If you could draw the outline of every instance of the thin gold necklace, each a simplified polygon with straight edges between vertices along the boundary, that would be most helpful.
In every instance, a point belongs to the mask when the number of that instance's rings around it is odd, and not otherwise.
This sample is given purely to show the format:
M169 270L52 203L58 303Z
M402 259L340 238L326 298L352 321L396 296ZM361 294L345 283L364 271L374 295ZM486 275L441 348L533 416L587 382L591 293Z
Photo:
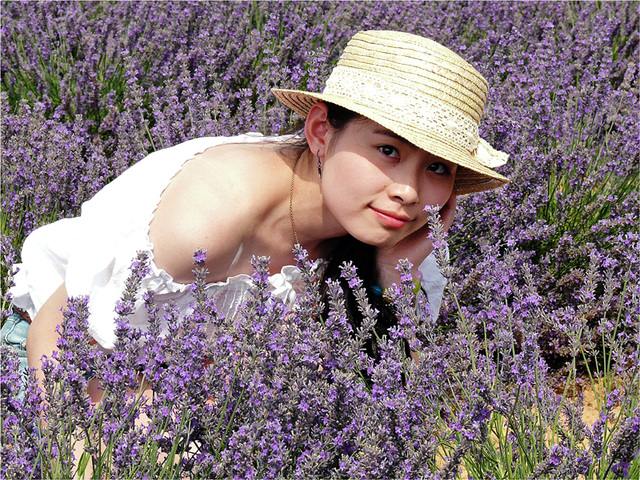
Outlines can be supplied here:
M289 201L289 214L293 233L296 245L300 244L297 233L293 216L293 197L294 181L296 172L300 158L299 156L294 165L291 179Z

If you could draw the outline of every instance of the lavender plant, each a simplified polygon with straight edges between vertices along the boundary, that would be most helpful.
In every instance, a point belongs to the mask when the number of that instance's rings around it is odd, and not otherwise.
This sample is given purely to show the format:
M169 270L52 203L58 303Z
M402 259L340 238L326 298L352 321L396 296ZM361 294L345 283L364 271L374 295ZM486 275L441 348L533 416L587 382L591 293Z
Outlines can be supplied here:
M117 346L109 357L97 351L86 331L86 299L71 300L60 332L59 351L52 360L45 361L43 395L34 386L33 378L22 378L29 393L22 401L12 396L19 382L15 374L15 361L3 362L0 378L6 422L2 432L4 476L14 477L22 464L29 462L34 476L66 477L90 473L100 478L131 478L144 475L203 478L236 476L243 477L343 476L365 478L425 477L456 478L462 466L475 476L518 477L546 475L597 478L601 474L626 475L637 467L637 389L630 393L611 392L600 420L590 428L582 423L580 408L558 395L548 385L547 369L533 331L522 352L509 356L506 369L481 352L481 344L462 324L457 332L441 332L414 310L410 264L400 264L403 282L396 290L399 325L379 341L381 359L376 363L363 352L364 341L372 334L375 311L357 294L366 317L359 332L350 332L340 285L331 283L328 317L321 318L317 281L303 251L298 251L299 265L309 283L304 297L292 312L267 292L268 259L256 258L252 298L243 306L242 319L231 321L217 315L214 300L206 297L203 253L196 253L193 314L181 316L169 305L155 306L152 293L144 294L152 324L147 332L133 331L125 320L146 267L145 255L136 260L120 305ZM95 374L102 380L102 398L92 402L86 392L87 378ZM357 273L347 264L343 275L357 292L361 289ZM164 311L169 335L160 335L158 311ZM407 344L416 350L415 358L406 355ZM619 402L623 407L617 415L611 409ZM33 452L29 455L7 455L16 452ZM612 429L606 420L618 421ZM588 449L582 440L591 438ZM209 327L217 334L207 336Z
M72 300L61 328L60 361L49 359L45 387L39 392L32 377L19 379L11 352L1 352L2 476L9 478L85 475L99 477L277 477L562 478L636 478L640 475L638 433L640 382L638 187L638 5L632 2L69 2L3 2L0 49L2 285L4 311L10 301L5 296L24 237L40 225L79 213L80 204L146 153L198 136L281 132L295 120L269 93L270 87L319 89L347 40L358 30L388 28L429 36L458 52L481 71L492 87L481 135L512 155L503 172L513 180L505 189L460 198L456 222L445 239L433 224L435 245L448 245L450 262L443 249L442 266L450 281L439 320L432 319L424 297L414 298L408 276L395 292L398 326L378 341L382 358L375 364L359 348L371 336L376 313L367 303L355 271L345 264L344 279L355 293L365 321L359 331L350 331L339 285L330 285L329 315L323 318L317 280L302 251L297 256L308 287L291 312L269 295L266 288L267 260L257 258L254 295L237 323L219 315L204 291L204 256L197 253L193 314L183 318L172 305L156 305L153 292L137 292L135 279L144 274L146 259L139 258L117 314L121 344L111 357L103 356L87 343L85 299ZM126 321L129 302L143 294L151 324L147 332L134 332ZM599 418L585 424L584 392L595 388ZM94 402L82 393L92 375L103 379L102 397ZM23 400L15 398L21 380L26 392ZM403 354L408 344L415 353L411 361ZM161 325L173 333L161 336Z

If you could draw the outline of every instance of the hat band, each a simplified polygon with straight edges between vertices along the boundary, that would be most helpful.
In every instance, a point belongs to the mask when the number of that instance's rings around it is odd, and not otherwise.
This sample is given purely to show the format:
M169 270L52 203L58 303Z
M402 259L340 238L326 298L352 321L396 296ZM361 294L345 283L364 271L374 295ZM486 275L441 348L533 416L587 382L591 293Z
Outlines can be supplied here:
M479 141L478 127L471 117L435 98L410 89L398 89L386 79L344 66L335 68L331 75L327 80L323 95L333 95L341 97L360 106L360 114L364 108L377 116L387 117L391 122L414 131L422 129L428 130L452 145L457 145L470 153L476 149ZM402 119L411 119L411 124L406 126ZM349 108L349 104L342 104L344 108Z

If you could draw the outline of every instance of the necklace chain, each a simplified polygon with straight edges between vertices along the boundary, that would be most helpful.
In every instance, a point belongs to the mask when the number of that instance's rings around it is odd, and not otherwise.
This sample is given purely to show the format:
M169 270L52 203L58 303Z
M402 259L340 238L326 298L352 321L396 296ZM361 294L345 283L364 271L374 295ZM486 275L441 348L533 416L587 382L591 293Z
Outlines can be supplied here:
M291 179L289 199L289 215L291 223L293 233L296 244L299 244L299 241L294 220L293 213L293 193L295 176L300 158L299 156L294 165Z

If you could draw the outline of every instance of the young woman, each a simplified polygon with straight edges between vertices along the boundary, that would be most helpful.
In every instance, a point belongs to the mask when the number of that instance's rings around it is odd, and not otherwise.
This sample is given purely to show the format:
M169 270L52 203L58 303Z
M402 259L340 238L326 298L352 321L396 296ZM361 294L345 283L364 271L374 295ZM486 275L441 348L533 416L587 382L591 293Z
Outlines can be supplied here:
M397 261L408 257L436 315L445 283L434 262L424 207L439 205L445 229L453 222L456 195L495 188L508 181L491 168L503 164L507 157L478 137L478 126L486 102L487 84L483 77L459 56L433 41L400 32L368 31L353 36L321 94L287 90L273 90L278 98L306 118L303 137L265 137L253 134L227 138L201 138L151 154L106 187L83 206L81 217L62 220L34 231L26 241L12 293L16 313L8 319L2 334L3 342L24 347L24 333L29 366L38 368L41 357L56 349L57 329L68 296L89 295L89 331L100 347L108 351L114 346L114 307L120 297L131 261L140 250L150 253L151 272L142 285L157 292L158 304L173 299L184 313L189 309L194 249L206 249L209 290L216 298L216 307L227 316L234 315L250 284L252 255L268 255L272 261L270 283L273 294L291 305L302 284L291 250L295 242L307 249L323 276L336 278L342 260L353 260L374 297L397 280ZM131 323L142 328L147 324L143 304L131 317ZM393 321L392 315L382 316L379 328L384 331ZM358 321L354 307L353 322Z

